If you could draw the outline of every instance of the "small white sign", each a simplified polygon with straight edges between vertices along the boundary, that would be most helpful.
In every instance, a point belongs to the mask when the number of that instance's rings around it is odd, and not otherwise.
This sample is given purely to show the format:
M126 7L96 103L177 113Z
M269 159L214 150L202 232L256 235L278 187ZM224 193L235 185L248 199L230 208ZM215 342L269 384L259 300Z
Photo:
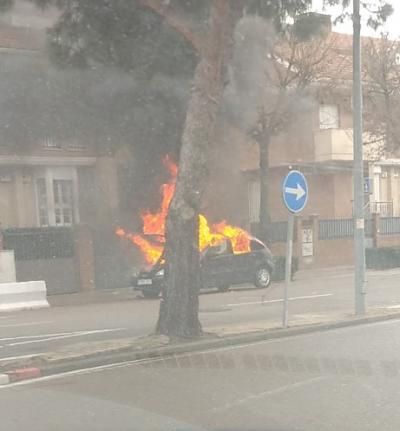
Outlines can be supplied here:
M302 246L302 256L305 257L309 257L313 256L313 243L303 243Z
M302 229L302 243L312 243L313 241L313 232L311 228L304 228L306 229Z
M356 229L364 229L365 227L365 222L364 218L359 218L361 219L356 219Z

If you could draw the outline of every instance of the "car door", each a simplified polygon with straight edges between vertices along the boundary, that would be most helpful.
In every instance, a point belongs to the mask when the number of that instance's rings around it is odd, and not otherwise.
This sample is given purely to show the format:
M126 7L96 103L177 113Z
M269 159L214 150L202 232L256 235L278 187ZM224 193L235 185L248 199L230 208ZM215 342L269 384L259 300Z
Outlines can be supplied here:
M233 261L232 263L233 256L230 242L224 242L214 247L210 247L205 253L202 262L202 274L204 287L216 287L229 285L231 284Z
M232 284L241 284L248 283L252 282L255 269L254 270L255 262L255 257L253 252L245 252L243 253L238 253L233 255L233 265Z
M256 272L260 266L266 264L266 260L263 251L265 247L262 243L257 240L251 240L250 245L250 251L248 252L235 254L233 260L233 265L235 282L231 284L243 284L254 283Z

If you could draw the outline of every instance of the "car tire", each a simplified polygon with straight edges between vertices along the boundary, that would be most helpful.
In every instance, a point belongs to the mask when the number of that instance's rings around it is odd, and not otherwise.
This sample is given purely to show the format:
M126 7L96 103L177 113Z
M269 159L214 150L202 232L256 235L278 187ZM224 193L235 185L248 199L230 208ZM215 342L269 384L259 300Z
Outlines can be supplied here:
M255 286L258 288L265 288L269 287L272 278L271 274L271 270L267 267L261 267L257 270L255 280Z
M222 286L218 286L217 288L219 292L226 292L230 289L230 285L224 285Z
M142 291L144 298L149 299L155 299L159 297L160 293L160 291Z

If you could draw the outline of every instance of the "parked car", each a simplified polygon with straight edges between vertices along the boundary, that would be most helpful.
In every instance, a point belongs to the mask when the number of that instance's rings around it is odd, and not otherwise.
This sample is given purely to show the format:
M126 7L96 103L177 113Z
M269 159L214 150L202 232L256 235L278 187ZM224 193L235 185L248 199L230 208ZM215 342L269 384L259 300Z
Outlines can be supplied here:
M209 247L202 253L201 260L201 269L203 285L202 289L216 288L220 291L227 291L232 285L251 284L259 288L266 288L271 284L272 273L274 269L274 260L272 254L266 245L256 238L251 238L250 245L250 251L245 253L233 254L231 241L227 239L217 246L213 247ZM133 278L133 283L134 289L142 292L145 297L158 297L162 289L164 278L164 268L163 261L161 258L150 270L141 272Z

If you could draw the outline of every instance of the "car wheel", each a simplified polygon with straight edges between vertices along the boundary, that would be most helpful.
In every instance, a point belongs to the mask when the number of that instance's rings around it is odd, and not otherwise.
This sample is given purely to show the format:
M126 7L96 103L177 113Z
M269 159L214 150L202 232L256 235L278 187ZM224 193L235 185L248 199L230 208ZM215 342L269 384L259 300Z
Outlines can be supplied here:
M160 294L160 291L142 291L142 293L145 298L152 299L158 298Z
M222 286L218 286L218 288L217 288L219 292L227 292L229 290L230 286L228 285L224 285Z
M271 281L271 272L269 268L265 267L262 267L257 270L256 275L255 283L256 287L261 288L266 288L270 285Z

